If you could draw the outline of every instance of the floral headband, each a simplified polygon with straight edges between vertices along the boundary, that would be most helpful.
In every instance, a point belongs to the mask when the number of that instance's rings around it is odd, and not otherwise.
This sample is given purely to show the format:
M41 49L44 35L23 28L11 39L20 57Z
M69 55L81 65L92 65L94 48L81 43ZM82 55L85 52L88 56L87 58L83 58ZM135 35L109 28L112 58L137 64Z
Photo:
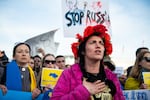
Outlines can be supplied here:
M72 43L71 48L75 58L79 57L78 56L78 50L80 43L84 41L85 39L86 38L90 36L94 33L96 32L101 34L98 35L103 39L104 39L104 47L106 51L106 55L110 55L112 52L112 45L110 39L110 37L108 33L106 33L107 30L105 26L101 24L99 25L93 26L89 26L84 30L84 34L82 37L80 34L76 34L76 38L78 39L78 42L76 42Z

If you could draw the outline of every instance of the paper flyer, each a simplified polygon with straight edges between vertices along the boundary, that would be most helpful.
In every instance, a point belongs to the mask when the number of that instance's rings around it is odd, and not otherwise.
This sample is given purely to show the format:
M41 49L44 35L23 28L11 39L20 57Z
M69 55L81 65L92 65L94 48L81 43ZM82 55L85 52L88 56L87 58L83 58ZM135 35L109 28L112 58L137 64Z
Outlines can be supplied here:
M148 89L150 89L150 72L142 72L143 76L144 83L148 85Z
M45 86L50 84L51 85L54 87L56 84L63 70L58 69L44 68L42 70L41 82L41 86Z

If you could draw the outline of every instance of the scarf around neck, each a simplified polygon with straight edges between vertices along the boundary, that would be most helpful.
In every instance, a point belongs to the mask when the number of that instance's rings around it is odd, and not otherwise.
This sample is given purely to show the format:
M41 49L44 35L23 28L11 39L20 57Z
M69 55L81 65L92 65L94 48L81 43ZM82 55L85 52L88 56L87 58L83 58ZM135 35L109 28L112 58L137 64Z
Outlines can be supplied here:
M8 64L7 63L6 76L6 84L7 88L11 90L15 90L22 91L22 86L21 73L19 67L14 59L13 61ZM28 66L29 71L30 75L31 82L30 87L31 85L31 91L36 88L36 81L34 73L30 66Z

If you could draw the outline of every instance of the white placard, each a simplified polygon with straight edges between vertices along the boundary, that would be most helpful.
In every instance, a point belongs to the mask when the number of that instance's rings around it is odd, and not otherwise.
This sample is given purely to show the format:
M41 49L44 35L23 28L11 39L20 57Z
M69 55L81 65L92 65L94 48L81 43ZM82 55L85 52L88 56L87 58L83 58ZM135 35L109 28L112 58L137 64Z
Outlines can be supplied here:
M63 24L64 36L67 37L75 37L75 34L79 33L82 34L86 26L93 25L102 24L106 26L108 30L108 33L111 34L110 24L110 20L108 8L108 0L62 0Z

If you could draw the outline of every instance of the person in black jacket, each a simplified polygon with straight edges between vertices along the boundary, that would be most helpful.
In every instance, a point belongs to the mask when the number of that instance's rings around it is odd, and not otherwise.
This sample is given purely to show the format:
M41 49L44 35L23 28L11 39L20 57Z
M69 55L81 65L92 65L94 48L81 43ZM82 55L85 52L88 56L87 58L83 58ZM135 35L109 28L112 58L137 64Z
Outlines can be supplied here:
M6 81L6 66L9 61L8 57L6 56L5 52L0 50L0 88L3 92L4 95L7 91L7 87L4 85Z

